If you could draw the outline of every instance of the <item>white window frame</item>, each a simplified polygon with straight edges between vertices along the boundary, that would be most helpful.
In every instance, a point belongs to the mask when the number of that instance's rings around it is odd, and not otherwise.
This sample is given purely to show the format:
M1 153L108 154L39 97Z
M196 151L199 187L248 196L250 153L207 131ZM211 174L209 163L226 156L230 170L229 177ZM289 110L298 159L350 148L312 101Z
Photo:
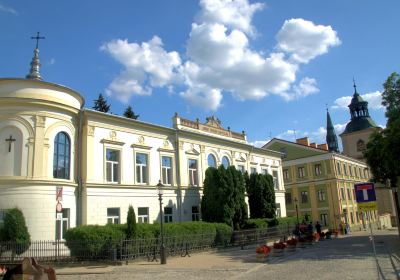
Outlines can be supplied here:
M341 166L340 162L337 162L337 174L340 175L341 175L342 171L341 173Z
M163 210L164 218L164 222L167 223L172 223L173 221L173 208L169 206L167 206L163 208L164 212ZM171 214L166 214L166 210L167 208L171 209Z
M149 207L138 207L137 212L138 210L137 214L138 212L137 220L138 218L138 223L149 223ZM147 214L140 214L140 209L146 209Z
M275 203L276 209L276 218L280 218L281 216L281 208L280 203Z
M305 167L303 166L299 167L298 168L298 174L299 178L304 178L305 176Z
M250 169L250 174L257 174L258 173L257 168L256 166L251 166ZM253 171L254 169L254 173Z
M290 178L289 169L284 169L283 172L283 176L285 180L289 180Z
M326 200L326 194L325 190L321 189L320 188L317 192L318 201L321 202L325 202Z
M148 185L150 181L150 154L147 152L140 151L136 151L134 152L135 168L135 180L136 184L144 185ZM140 154L147 156L146 157L146 164L137 163L137 155ZM145 174L147 181L143 180L144 175L143 177L144 172L143 170L145 167ZM137 171L138 166L140 169L140 175L139 177Z
M322 165L320 164L315 164L314 168L315 172L315 175L318 176L322 175Z
M199 160L195 158L188 158L187 162L188 170L188 180L189 186L199 186ZM190 161L192 160L196 161L196 169L190 168Z
M240 164L237 165L237 170L238 170L244 174L246 170L244 165Z
M310 202L309 201L308 191L302 191L300 192L301 202L302 204L306 204ZM307 198L305 202L304 200L304 196L305 197ZM306 195L303 195L304 194Z
M173 169L174 164L174 160L172 156L171 155L167 155L161 154L161 164L160 162L161 168L161 176L162 184L163 184L167 186L172 186L174 181L174 177L173 173L174 167ZM171 163L170 167L167 167L163 165L163 158L169 158ZM170 174L168 179L168 169ZM167 175L166 177L163 175Z
M56 236L56 240L65 240L64 236L64 232L70 228L70 208L64 208L63 210L62 208L62 212L56 212L56 231L55 230ZM63 223L66 223L66 230L65 228L65 224ZM60 228L57 229L57 226L58 227Z
M323 226L327 226L329 225L328 220L328 214L326 213L321 213L320 215L321 225Z
M107 210L107 224L120 224L121 222L121 212L119 207L108 207ZM118 216L114 215L109 215L108 212L109 209L118 209ZM116 219L118 219L118 223L115 222ZM111 222L109 222L109 219L111 219Z
M265 175L269 174L269 173L267 168L262 168L261 171L262 174Z
M279 181L279 174L278 170L273 170L272 173L273 179L274 189L278 190L280 186ZM274 176L275 175L277 176Z
M121 181L121 165L122 153L121 149L119 149L112 147L107 146L106 148L105 146L105 155L104 159L105 163L105 181L108 183L119 184ZM107 160L107 150L114 151L118 152L118 161L115 161ZM117 165L118 174L116 182L114 179L114 166ZM107 173L108 167L107 169L108 164L111 164L111 169L110 167L111 172L110 176L111 180L108 180L108 171Z

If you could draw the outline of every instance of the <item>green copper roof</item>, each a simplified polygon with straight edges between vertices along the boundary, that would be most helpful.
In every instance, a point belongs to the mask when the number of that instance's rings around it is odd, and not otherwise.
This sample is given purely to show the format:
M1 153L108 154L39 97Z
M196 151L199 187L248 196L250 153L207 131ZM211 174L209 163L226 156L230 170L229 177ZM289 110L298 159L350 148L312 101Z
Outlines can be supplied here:
M337 136L328 110L327 111L327 130L326 141L328 145L328 148L330 152L339 152Z
M341 134L345 134L354 132L367 129L370 128L378 127L373 120L369 117L360 117L352 119L347 125L343 133Z

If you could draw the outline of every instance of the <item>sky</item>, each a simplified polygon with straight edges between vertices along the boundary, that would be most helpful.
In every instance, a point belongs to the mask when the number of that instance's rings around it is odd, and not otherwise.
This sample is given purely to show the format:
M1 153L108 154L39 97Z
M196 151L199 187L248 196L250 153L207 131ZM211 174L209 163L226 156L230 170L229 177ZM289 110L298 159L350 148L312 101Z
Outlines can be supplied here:
M182 118L204 121L207 116L216 115L225 127L237 132L246 131L248 141L257 146L274 137L288 140L308 136L312 142L325 143L326 109L329 110L338 135L350 119L348 105L354 92L353 78L362 97L369 102L370 115L378 125L385 126L386 121L381 103L382 84L393 71L400 72L398 49L400 39L398 35L400 0L375 1L369 0L306 1L288 0L255 1L241 0L157 0L135 1L123 0L71 1L24 1L0 0L0 78L23 78L28 72L36 41L29 39L38 32L46 38L39 43L42 76L45 81L64 85L77 91L85 98L87 108L91 108L100 93L105 95L113 113L121 115L129 104L142 121L171 127L173 114L177 111Z

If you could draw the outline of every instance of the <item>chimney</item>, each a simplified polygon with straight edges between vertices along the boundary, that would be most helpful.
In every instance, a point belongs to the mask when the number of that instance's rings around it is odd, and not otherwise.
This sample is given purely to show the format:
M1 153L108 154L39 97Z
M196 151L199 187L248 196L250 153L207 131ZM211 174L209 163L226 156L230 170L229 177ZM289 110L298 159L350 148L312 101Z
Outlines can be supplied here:
M319 149L325 150L328 151L328 146L325 142L324 144L320 144L316 147Z
M312 143L308 146L315 148L317 148L317 144L316 143Z
M296 143L299 144L306 146L309 146L310 145L308 137L304 137L302 138L296 139Z

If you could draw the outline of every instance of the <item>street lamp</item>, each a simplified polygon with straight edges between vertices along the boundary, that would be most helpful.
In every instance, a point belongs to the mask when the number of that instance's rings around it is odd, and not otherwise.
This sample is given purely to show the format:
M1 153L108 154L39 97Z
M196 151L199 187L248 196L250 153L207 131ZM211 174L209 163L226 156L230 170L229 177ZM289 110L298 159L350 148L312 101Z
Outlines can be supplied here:
M299 227L299 222L298 207L298 201L297 197L295 198L294 199L296 211L297 223L297 227Z
M160 182L156 185L158 192L160 207L160 233L161 239L160 250L160 254L161 264L166 264L165 246L164 241L163 221L163 217L162 202L163 189L164 185L161 182L161 180L158 181Z

